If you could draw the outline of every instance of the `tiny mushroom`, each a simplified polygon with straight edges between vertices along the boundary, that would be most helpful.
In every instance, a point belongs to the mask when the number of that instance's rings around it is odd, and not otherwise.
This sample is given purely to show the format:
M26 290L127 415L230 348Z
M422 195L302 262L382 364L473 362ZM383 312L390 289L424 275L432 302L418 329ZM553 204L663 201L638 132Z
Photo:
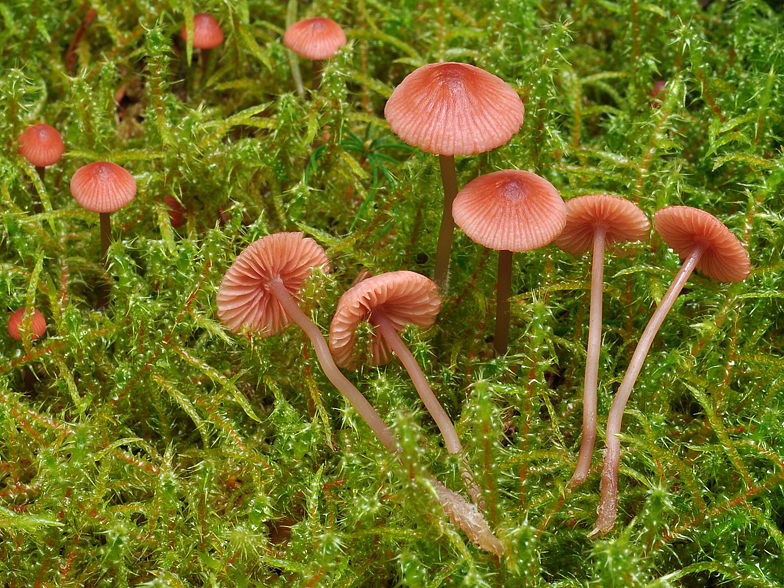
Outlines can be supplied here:
M656 211L653 224L665 243L677 253L684 261L641 336L623 380L615 396L608 416L606 432L606 447L601 480L601 496L596 524L589 536L604 535L612 529L617 515L618 495L618 474L620 463L620 440L617 436L620 432L624 409L654 338L686 282L695 269L709 277L721 282L741 282L750 274L750 264L748 255L741 244L729 229L714 216L702 210L686 206L672 206Z
M468 64L448 62L424 65L407 76L395 89L385 107L385 116L392 130L407 143L439 156L445 198L436 254L434 280L442 293L446 292L453 231L452 204L458 191L454 155L471 155L488 151L505 144L523 125L525 107L516 92L502 80L489 72Z
M313 17L296 22L287 29L284 35L284 44L292 51L298 55L313 61L313 89L317 90L320 84L321 61L329 59L335 55L340 48L348 42L344 30L334 21L325 17Z
M509 335L512 258L512 253L528 251L542 247L553 241L562 231L566 223L566 207L558 192L551 183L536 174L519 170L502 170L478 177L467 184L456 197L452 211L455 223L475 242L499 251L496 324L494 340L494 347L497 354L502 355L507 352Z
M553 244L572 255L580 255L593 248L589 330L584 385L583 432L577 466L570 483L572 489L583 483L587 477L590 467L596 433L598 372L601 346L602 300L605 248L617 242L642 240L647 239L650 224L644 213L634 204L619 197L605 194L596 194L575 198L566 202L567 220L564 230Z
M53 165L61 159L65 149L63 140L57 130L50 125L41 123L27 127L18 139L18 152L33 165L43 181L46 167Z
M200 13L194 16L193 23L193 35L192 46L197 49L206 50L213 49L223 43L224 39L224 34L217 20L211 15L207 13ZM181 38L187 42L187 26L183 25L181 32Z
M237 333L245 329L258 332L263 336L271 336L282 330L292 321L302 328L313 344L317 357L329 380L342 392L386 448L392 453L397 453L399 444L389 428L363 395L343 375L335 363L326 340L319 329L298 306L295 298L299 289L314 267L327 268L328 260L324 251L314 240L304 237L302 233L278 233L263 237L250 245L239 255L224 276L217 295L218 317L230 331ZM437 480L433 480L439 502L452 521L461 527L477 545L500 556L504 551L504 546L493 535L481 514L458 495L445 489Z
M9 335L16 340L22 340L22 333L20 329L24 323L26 312L26 307L22 307L13 312L9 317L7 327ZM47 325L44 316L36 309L34 309L32 318L30 324L30 335L31 339L35 339L41 337L45 332Z

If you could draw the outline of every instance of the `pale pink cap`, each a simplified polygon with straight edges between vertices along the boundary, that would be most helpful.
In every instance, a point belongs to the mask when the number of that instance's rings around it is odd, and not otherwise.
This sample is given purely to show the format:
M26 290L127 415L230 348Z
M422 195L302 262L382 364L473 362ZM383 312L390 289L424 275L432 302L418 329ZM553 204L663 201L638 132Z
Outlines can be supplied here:
M566 202L567 216L566 225L559 237L554 241L555 245L565 251L574 255L579 255L593 248L594 234L597 228L603 227L605 231L605 245L609 246L617 242L647 240L651 224L641 209L631 202L617 196L602 194L595 194L574 198Z
M375 276L362 280L344 293L340 300L330 328L329 345L336 363L340 366L349 369L356 369L354 350L357 340L355 331L360 322L369 320L374 310L381 307L395 329L400 330L405 324L413 324L427 328L433 324L441 306L441 301L436 284L422 275L408 271L396 271ZM391 351L385 341L379 335L374 335L371 345L371 356L368 360L374 365L383 365L391 360Z
M425 65L410 73L395 89L385 107L385 116L392 130L407 143L418 147L426 152L443 155L470 155L488 151L505 144L520 129L524 119L524 106L516 92L498 77L472 65L448 62Z
M536 174L518 170L502 170L481 176L468 183L457 195L454 201L452 212L455 223L474 241L492 249L519 252L532 250L549 244L560 234L566 223L566 207L559 193L551 183Z
M667 245L671 248L684 260L688 256L696 244L701 243L707 244L707 248L695 268L710 278L723 282L741 282L750 274L750 263L748 255L739 241L731 231L713 215L702 210L686 206L672 206L657 211L654 215L655 227Z
M192 46L198 49L211 49L220 45L224 40L224 34L217 20L211 15L207 13L200 13L194 16L194 36ZM187 30L185 24L181 30L181 36L187 43Z
M347 38L342 28L333 20L323 17L315 17L300 21L290 26L286 31L284 37L284 44L298 55L313 60L324 60L333 57L341 47L347 43Z
M110 162L95 162L82 167L75 172L70 183L70 192L80 206L91 212L104 213L114 212L124 207L134 199L137 191L136 181L130 173L120 166Z
M310 238L305 238L301 232L271 234L255 241L240 254L225 274L217 295L218 318L231 332L238 333L243 327L250 331L258 332L263 336L273 336L289 325L290 317L269 291L268 284L279 277L293 298L298 299L299 289L314 267L319 266L328 271L328 259L323 248Z
M18 341L22 339L20 328L23 322L26 307L21 307L11 314L9 318L7 328L10 336ZM31 332L31 338L35 339L43 335L47 326L45 318L38 310L34 309L34 312L30 328Z
M18 150L21 155L36 167L45 167L53 165L61 159L65 149L63 140L57 130L49 125L41 123L27 127L18 139Z

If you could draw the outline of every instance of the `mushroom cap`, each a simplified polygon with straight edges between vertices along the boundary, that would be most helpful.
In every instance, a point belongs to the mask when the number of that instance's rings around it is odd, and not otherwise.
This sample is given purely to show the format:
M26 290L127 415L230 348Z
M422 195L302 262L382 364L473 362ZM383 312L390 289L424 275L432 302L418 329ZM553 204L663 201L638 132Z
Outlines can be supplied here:
M211 49L216 47L223 43L224 39L224 34L217 20L211 15L207 13L200 13L194 16L194 36L192 46L199 49ZM181 32L181 36L187 43L187 34L186 25L183 25Z
M454 201L452 212L455 223L474 241L492 249L519 252L532 250L549 244L560 234L566 223L567 214L565 204L555 187L543 178L530 172L518 170L502 170L481 176L468 183L457 195Z
M433 324L441 306L441 301L436 284L422 275L409 271L397 271L378 275L362 280L344 293L340 299L330 327L329 345L335 361L339 366L349 369L357 369L353 351L357 340L355 331L360 322L370 319L374 309L382 308L393 327L398 330L408 323L428 328ZM386 342L376 333L371 342L371 356L368 360L374 365L383 365L391 360L391 352Z
M182 204L174 197L170 195L164 195L164 201L167 207L171 225L173 228L177 228L186 223L185 214L185 210Z
M339 48L347 43L347 38L342 28L334 21L325 17L315 17L299 21L288 28L284 35L284 44L298 55L313 60L324 60L333 57L337 52Z
M54 164L60 160L65 150L64 143L60 135L56 129L49 125L41 123L27 127L18 139L18 150L21 155L36 167L46 167Z
M252 243L238 256L225 274L217 295L218 318L230 331L237 333L244 327L250 331L259 332L263 336L272 336L284 329L290 323L290 318L284 308L270 292L268 284L277 278L281 279L285 287L294 299L298 299L298 291L313 267L320 266L328 271L328 259L323 248L310 238L304 238L302 231L267 235Z
M137 191L137 185L135 180L129 172L120 166L110 162L93 162L75 171L70 184L70 192L80 206L91 212L106 213L114 212L124 207L134 199Z
M22 339L20 328L23 322L26 307L21 307L11 314L9 317L7 328L10 336L18 341ZM35 339L42 336L47 326L45 317L35 308L30 328L31 332L31 338Z
M655 227L667 245L675 251L682 260L688 257L693 247L699 243L703 243L708 246L696 266L698 271L713 279L723 282L741 282L750 274L750 263L748 255L735 235L718 219L706 211L686 206L672 206L661 209L654 214Z
M597 227L605 227L605 242L607 246L620 241L628 241L647 240L650 224L647 217L638 206L620 197L604 194L595 194L574 198L566 202L567 216L566 225L560 235L554 242L556 246L569 253L577 256L593 248L594 233Z
M407 76L395 89L385 107L385 116L392 130L407 143L418 147L425 152L443 155L470 155L488 151L506 143L522 127L525 107L516 92L498 77L480 68L462 63L446 62L422 66Z

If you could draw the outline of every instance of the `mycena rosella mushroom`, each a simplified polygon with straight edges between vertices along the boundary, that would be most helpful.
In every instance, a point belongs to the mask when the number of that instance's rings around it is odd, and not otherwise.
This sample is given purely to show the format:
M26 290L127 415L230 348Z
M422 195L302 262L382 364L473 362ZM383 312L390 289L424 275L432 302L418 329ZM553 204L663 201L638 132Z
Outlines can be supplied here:
M46 167L53 165L61 159L65 149L64 143L58 131L53 127L47 124L42 123L27 127L18 139L18 152L35 167L40 179L44 180ZM35 213L41 213L43 209L33 186L30 187L33 194L33 208Z
M334 21L325 17L313 17L296 22L287 29L284 35L284 44L292 51L300 56L313 61L313 91L318 90L320 85L321 62L334 56L340 48L348 42L344 30Z
M571 199L566 203L567 213L566 226L554 243L557 247L574 255L580 255L593 248L589 330L585 369L582 440L576 468L569 485L574 489L586 480L590 467L596 434L598 373L601 345L602 302L605 248L617 242L642 240L647 239L650 224L644 213L634 204L619 197L605 194L594 194Z
M615 396L608 416L606 434L606 447L601 480L601 497L597 512L597 521L590 536L607 534L612 528L617 515L618 495L618 474L620 463L620 441L617 436L620 431L624 409L654 338L692 272L696 270L715 280L723 282L741 282L750 274L750 264L748 255L739 241L725 225L710 213L688 206L672 206L657 211L654 216L654 225L664 242L678 254L684 261L641 336L623 380Z

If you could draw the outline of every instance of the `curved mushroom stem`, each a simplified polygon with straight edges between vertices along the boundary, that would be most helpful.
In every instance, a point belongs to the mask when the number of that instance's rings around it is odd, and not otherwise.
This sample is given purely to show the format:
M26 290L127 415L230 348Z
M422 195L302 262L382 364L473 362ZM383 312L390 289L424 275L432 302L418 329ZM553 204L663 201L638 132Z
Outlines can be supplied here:
M455 224L452 215L452 204L458 192L458 188L454 156L439 155L442 182L444 187L444 204L437 246L434 276L434 281L438 287L441 294L445 295L447 290L450 259L454 228Z
M606 229L602 227L597 227L594 234L589 330L584 385L584 405L582 439L576 468L570 482L572 490L586 481L590 468L596 434L598 373L601 344L601 331L602 321L604 258Z
M285 309L291 319L306 333L313 345L322 368L330 381L345 396L382 443L390 452L395 453L397 446L397 442L394 436L373 407L361 393L347 379L339 370L331 354L327 343L318 327L303 312L288 292L280 278L276 278L267 284L271 293Z
M494 348L496 355L505 355L508 349L510 322L510 304L513 251L500 250L499 254L497 288L497 302L496 323L494 337Z
M706 245L702 242L692 250L675 277L672 283L650 320L638 343L623 380L615 396L608 416L606 436L606 445L601 482L601 497L597 512L597 521L589 536L604 535L612 529L617 515L618 493L618 474L620 463L620 441L617 435L620 431L624 409L651 345L665 318L706 249Z
M375 308L371 315L370 322L378 328L380 334L399 358L409 374L420 397L436 423L444 439L446 447L450 454L458 454L462 452L462 446L452 422L433 392L421 368L410 351L400 338L397 332L381 308ZM473 501L476 503L480 494L481 490L475 483L469 465L463 456L461 471L462 476Z

